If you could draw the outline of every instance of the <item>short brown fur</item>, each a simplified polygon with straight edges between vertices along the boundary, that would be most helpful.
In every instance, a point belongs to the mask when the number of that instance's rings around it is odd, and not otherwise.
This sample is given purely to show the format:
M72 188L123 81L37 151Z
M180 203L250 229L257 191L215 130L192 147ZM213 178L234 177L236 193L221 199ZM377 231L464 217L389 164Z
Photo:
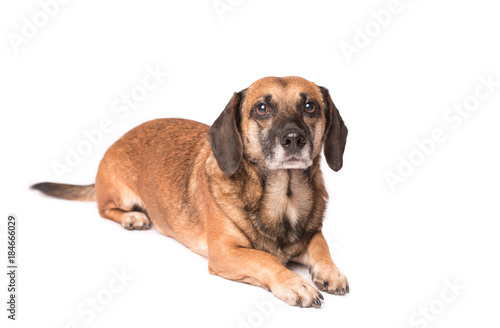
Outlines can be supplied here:
M348 281L332 261L326 242L321 232L322 222L328 196L324 186L320 165L320 153L324 143L325 158L332 169L337 170L341 168L347 130L327 91L304 79L296 77L279 78L269 77L257 81L247 89L235 94L212 127L194 121L178 119L159 119L145 123L131 130L109 148L100 164L95 183L95 197L101 217L116 221L128 229L147 229L153 223L161 233L176 239L198 254L208 257L210 273L233 280L245 282L266 288L288 304L306 307L321 305L319 290L341 295L349 292ZM307 131L311 163L307 168L269 169L270 155L265 149L270 146L264 139L286 123L300 126ZM79 194L76 189L45 183L32 186L55 197L80 200L89 198L89 186ZM290 260L308 265L315 286L284 266ZM270 101L275 111L265 120L255 117L255 103ZM302 115L300 107L306 99L319 107L314 115ZM70 195L64 195L64 190L71 190Z

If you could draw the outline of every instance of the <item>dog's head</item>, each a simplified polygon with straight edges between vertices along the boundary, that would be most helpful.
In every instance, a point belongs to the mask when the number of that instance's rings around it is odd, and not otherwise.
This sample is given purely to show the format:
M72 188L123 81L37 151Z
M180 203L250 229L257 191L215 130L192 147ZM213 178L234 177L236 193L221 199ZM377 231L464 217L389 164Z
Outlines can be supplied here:
M234 94L224 110L208 131L208 138L219 167L226 175L231 176L238 168L243 156L260 167L271 170L282 169L307 169L320 153L323 145L325 157L328 164L335 171L340 170L348 131L326 88L320 87L300 77L266 77L255 82L247 89Z

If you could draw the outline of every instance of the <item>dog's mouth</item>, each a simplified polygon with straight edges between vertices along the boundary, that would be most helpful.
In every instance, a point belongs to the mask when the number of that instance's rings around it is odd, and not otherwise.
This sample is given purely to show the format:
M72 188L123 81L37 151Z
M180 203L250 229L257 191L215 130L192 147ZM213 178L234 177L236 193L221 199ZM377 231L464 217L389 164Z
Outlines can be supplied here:
M312 159L297 157L299 156L291 156L281 161L274 162L268 163L268 165L269 169L273 170L284 169L305 169L309 168L312 164L313 163Z
M306 169L310 167L313 163L312 154L312 146L308 143L300 149L291 150L284 146L277 140L274 146L271 151L266 152L264 157L266 166L271 170L288 169Z

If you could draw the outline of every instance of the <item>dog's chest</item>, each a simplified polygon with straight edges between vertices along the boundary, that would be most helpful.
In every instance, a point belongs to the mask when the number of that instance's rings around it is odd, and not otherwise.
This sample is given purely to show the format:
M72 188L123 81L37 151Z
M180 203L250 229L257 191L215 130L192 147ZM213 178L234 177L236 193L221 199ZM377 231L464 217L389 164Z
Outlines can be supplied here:
M312 189L308 181L308 178L304 172L296 170L279 170L267 178L262 199L262 207L261 216L265 217L267 221L273 224L289 224L291 228L298 226L302 220L306 219L310 212L313 204L313 194Z
M254 227L258 232L253 241L254 247L271 253L277 256L281 261L286 262L288 257L287 253L293 253L300 243L309 227L309 221L314 205L314 191L309 181L309 177L305 171L299 170L279 170L266 178L260 203L260 208L257 215L253 216L252 222Z

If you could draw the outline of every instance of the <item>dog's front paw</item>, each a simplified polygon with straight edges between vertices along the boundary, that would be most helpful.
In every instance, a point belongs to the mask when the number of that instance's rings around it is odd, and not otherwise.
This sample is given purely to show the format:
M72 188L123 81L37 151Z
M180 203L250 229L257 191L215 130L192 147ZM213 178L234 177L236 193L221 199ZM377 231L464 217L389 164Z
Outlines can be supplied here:
M323 297L316 287L311 284L300 276L295 276L271 287L271 290L275 296L292 306L307 307L320 307Z
M315 265L311 271L312 279L316 286L321 290L331 294L340 295L344 295L349 293L349 284L347 279L345 275L341 272L334 266L327 266Z

